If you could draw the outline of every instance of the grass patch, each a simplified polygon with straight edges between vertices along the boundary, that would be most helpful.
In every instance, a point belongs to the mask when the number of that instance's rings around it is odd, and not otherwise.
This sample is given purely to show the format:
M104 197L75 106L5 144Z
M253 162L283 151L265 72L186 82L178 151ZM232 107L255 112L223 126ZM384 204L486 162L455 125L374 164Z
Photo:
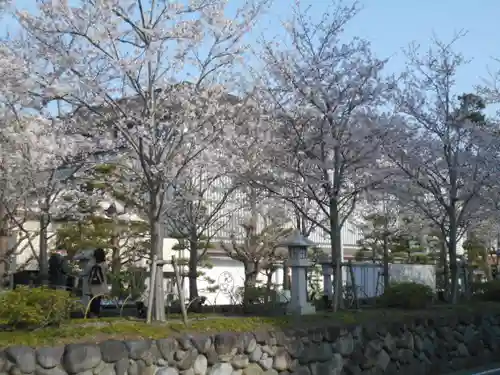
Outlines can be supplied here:
M15 345L26 345L36 347L58 345L77 342L99 342L108 339L140 339L149 338L154 339L163 338L184 333L212 333L228 331L235 332L241 332L279 328L283 328L292 325L293 318L285 317L279 319L251 317L239 318L213 318L191 320L187 328L178 320L165 323L148 325L141 321L112 318L97 320L92 319L72 321L58 328L46 328L30 332L25 331L5 332L0 332L0 348Z
M378 321L385 322L418 317L442 316L464 313L485 312L500 313L500 303L485 302L472 304L452 306L446 305L438 306L422 311L415 310L371 309L350 312L346 311L335 313L320 313L299 317L286 316L278 317L224 317L213 315L192 314L187 328L183 325L177 316L170 316L170 321L163 324L148 325L141 321L119 318L87 319L75 319L57 328L45 328L33 331L0 332L0 348L15 345L25 345L34 347L51 346L77 342L99 342L109 339L140 339L149 338L154 339L163 338L184 333L205 333L209 334L223 332L247 332L288 328L305 328L322 326L334 324L352 324Z

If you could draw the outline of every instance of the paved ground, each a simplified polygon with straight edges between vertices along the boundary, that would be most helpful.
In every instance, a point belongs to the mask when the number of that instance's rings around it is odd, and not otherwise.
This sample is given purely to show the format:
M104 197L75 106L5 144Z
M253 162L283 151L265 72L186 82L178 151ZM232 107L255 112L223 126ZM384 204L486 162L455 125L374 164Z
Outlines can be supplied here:
M448 375L500 375L500 366L498 363L497 365L493 365L474 370L471 370L458 372L451 374L445 374Z
M487 370L479 372L469 373L471 372L464 374L471 375L500 375L500 369L489 369L491 370Z
M500 375L500 369L498 368L496 369L491 369L483 371L478 373L474 373L474 375Z

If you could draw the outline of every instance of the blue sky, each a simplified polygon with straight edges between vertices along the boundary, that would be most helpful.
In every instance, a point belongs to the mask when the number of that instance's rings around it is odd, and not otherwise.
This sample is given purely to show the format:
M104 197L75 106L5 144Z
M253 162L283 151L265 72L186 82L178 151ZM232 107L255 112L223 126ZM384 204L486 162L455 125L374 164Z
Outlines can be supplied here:
M462 70L458 78L458 91L463 92L472 90L473 86L488 76L488 67L492 70L500 69L500 63L495 63L491 58L496 57L500 58L500 45L496 39L500 26L496 26L500 9L500 0L484 0L473 2L462 0L360 0L364 8L360 14L352 20L346 31L346 38L357 36L370 40L375 54L380 58L390 57L388 71L396 73L404 69L405 63L401 49L414 40L426 48L434 32L442 41L449 41L455 32L463 29L468 31L467 35L457 42L456 48L464 53L466 57L472 59L471 63ZM290 5L295 0L274 0L274 4L255 31L256 34L276 35L280 33L280 23L291 16ZM319 17L331 0L301 0L304 6L311 4L313 13ZM16 4L21 7L34 8L35 0L17 0ZM244 0L229 0L236 5Z
M405 59L400 50L412 41L416 41L423 47L429 45L433 33L446 42L451 41L454 34L462 29L467 30L468 34L456 43L456 48L468 58L472 59L471 63L461 71L457 81L459 91L468 91L488 75L488 67L493 70L500 69L500 63L493 62L492 57L500 57L500 45L496 37L500 30L498 19L500 12L500 0L484 0L473 2L462 0L361 0L364 8L358 16L352 20L346 31L346 37L358 36L371 41L374 53L380 58L390 57L389 70L397 73L405 68ZM276 0L265 21L267 32L274 34L278 32L279 24L277 20L284 19L290 15L290 9L286 4L294 0ZM301 4L312 4L312 10L319 15L331 1L328 0L304 0Z

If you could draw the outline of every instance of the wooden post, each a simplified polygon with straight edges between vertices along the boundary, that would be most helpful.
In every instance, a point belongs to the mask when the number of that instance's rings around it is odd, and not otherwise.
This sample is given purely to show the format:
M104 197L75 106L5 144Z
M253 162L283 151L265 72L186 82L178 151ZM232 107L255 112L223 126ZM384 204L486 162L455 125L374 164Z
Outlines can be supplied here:
M147 310L147 324L150 324L152 319L152 311L154 299L155 288L156 282L155 283L156 277L156 271L157 267L156 262L156 255L153 255L151 266L150 278L149 287L148 303Z
M182 315L183 322L187 327L188 322L187 313L185 303L184 292L181 283L181 278L179 272L179 270L175 256L172 256L172 264L176 280L177 287L179 296L180 307Z
M155 284L155 313L159 320L163 320L160 317L164 316L164 310L163 312L161 311L165 309L165 307L164 303L159 302L165 300L162 298L160 298L161 292L163 289L161 283L163 279L162 277L158 277L158 276L163 274L163 268L164 262L163 264L162 260L157 259L156 263Z
M356 285L355 281L356 282L352 267L352 262L350 259L348 262L348 270L350 274L351 283L353 292L353 295L355 302L356 309L359 309L359 302Z

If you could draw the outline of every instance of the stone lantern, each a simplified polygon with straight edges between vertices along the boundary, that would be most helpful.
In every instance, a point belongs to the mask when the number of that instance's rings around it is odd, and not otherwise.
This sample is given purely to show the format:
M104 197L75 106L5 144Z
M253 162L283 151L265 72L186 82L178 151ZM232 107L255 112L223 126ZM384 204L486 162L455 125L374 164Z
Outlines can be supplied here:
M311 264L308 258L307 251L308 247L312 246L315 244L306 238L298 231L295 231L280 245L288 248L289 258L287 263L291 270L291 298L289 308L289 312L301 315L314 313L316 308L307 301L307 283L306 279L307 269Z
M319 262L322 268L323 282L323 286L324 294L330 302L333 298L333 266L330 256L329 258L326 254L320 258Z

